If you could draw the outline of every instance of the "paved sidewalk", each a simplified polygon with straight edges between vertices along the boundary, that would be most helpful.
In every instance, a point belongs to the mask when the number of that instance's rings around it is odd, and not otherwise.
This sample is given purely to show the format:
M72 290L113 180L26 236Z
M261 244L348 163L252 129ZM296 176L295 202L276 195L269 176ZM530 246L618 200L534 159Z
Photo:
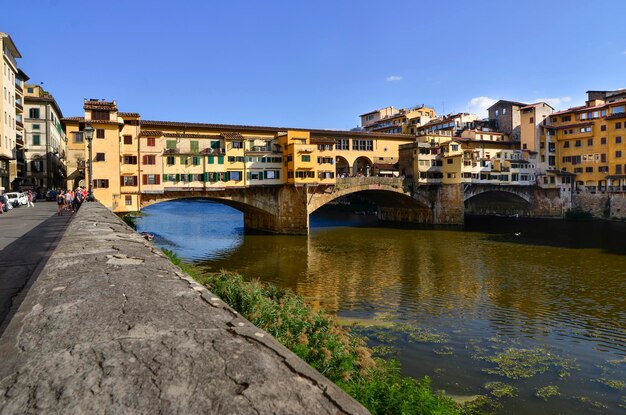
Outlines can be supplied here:
M71 212L66 212L60 217L56 215L57 203L40 201L35 203L35 207L28 208L24 206L13 209L0 215L0 334L2 333L11 316L15 310L10 308L13 302L17 307L28 290L27 289L37 277L56 245L72 216Z
M67 414L183 414L368 414L367 410L265 332L244 319L222 301L177 268L157 249L130 229L111 212L99 203L90 203L83 206L71 221L62 239L0 339L0 414L33 414L44 413Z

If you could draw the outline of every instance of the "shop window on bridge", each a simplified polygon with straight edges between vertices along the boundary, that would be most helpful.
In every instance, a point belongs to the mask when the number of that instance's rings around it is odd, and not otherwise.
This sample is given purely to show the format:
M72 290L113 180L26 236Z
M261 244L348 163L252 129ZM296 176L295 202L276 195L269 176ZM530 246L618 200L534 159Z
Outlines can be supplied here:
M107 179L94 179L93 182L93 188L109 188L109 180Z
M137 157L135 156L124 156L123 159L123 164L137 165Z
M146 174L142 175L142 184L147 185L156 185L160 184L160 175L156 174Z
M199 142L194 140L193 139L190 143L190 148L191 152L195 154L198 153L199 149Z
M313 171L305 171L299 170L295 172L295 177L298 178L304 179L309 178L314 178L315 176Z
M318 172L318 178L321 179L333 179L334 177L334 172L320 172L322 171Z
M121 185L124 186L137 186L137 176L122 176L121 179Z

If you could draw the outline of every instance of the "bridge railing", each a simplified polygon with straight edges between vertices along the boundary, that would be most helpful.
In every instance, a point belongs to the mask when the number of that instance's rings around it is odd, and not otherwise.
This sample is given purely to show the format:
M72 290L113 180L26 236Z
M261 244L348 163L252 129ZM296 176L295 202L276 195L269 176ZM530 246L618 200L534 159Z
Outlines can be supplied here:
M366 185L383 185L401 189L407 192L409 192L411 188L411 180L403 177L391 177L371 176L367 177L363 176L364 177L351 177L337 178L335 187L339 190L350 187Z

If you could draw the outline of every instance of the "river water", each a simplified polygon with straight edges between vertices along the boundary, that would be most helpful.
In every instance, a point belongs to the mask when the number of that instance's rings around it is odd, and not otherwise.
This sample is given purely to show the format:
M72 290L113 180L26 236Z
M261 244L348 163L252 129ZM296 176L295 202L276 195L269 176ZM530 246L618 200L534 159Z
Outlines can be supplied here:
M353 330L368 337L371 346L383 346L380 350L400 360L404 374L416 377L430 376L434 388L456 396L487 395L499 406L498 414L587 414L626 413L626 223L489 218L468 218L466 227L396 227L379 225L375 217L356 215L336 207L324 207L312 215L310 236L243 235L243 215L230 207L206 200L180 200L149 206L137 223L138 230L156 233L155 243L211 271L228 270L288 288L347 323L356 323ZM539 388L554 386L558 395L547 398L536 397ZM498 396L503 387L489 382L501 382L512 388L514 397Z

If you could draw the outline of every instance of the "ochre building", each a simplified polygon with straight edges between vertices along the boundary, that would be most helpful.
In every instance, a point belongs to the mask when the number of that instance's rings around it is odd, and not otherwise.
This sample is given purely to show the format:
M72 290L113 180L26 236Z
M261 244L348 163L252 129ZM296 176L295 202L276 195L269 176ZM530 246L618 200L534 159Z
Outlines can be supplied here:
M414 142L415 136L400 134L380 134L369 132L268 127L142 120L139 113L119 112L116 101L84 100L84 116L64 118L67 141L67 189L87 185L89 153L84 133L85 126L89 123L94 130L92 142L92 181L95 198L117 213L140 210L142 195L178 191L206 191L255 186L291 185L296 186L317 186L334 185L337 176L372 175L377 165L392 165L398 162L399 145Z

